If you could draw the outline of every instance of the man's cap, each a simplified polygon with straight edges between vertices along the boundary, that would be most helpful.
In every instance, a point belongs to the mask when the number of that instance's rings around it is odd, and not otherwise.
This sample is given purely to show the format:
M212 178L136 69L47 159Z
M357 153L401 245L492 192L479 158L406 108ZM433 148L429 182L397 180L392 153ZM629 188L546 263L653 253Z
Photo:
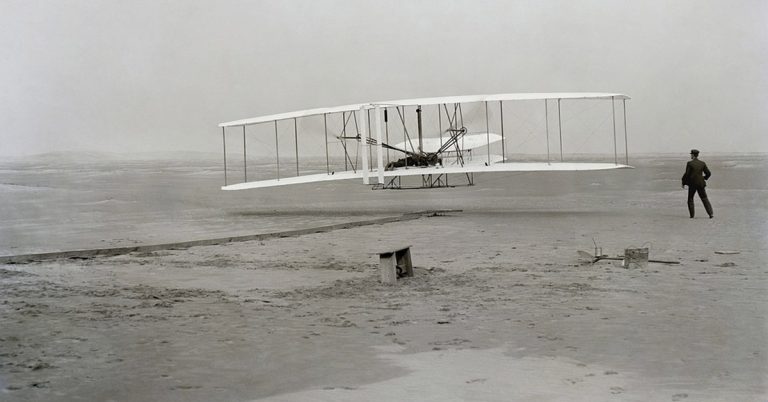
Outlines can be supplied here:
M690 152L690 154L695 155L693 156L698 156L699 152L700 151L696 149L692 149Z

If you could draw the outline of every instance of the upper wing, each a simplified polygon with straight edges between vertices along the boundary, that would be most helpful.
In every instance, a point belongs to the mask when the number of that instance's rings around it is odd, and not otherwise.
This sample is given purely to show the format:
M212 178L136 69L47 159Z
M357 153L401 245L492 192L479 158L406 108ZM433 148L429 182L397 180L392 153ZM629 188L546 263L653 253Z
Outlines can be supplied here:
M239 120L219 124L219 127L236 127L283 120L326 114L356 111L365 108L369 109L376 106L388 107L401 106L429 105L455 103L526 100L576 99L630 99L628 95L617 93L509 93L507 94L477 95L456 96L380 101L355 104L325 108L316 108Z

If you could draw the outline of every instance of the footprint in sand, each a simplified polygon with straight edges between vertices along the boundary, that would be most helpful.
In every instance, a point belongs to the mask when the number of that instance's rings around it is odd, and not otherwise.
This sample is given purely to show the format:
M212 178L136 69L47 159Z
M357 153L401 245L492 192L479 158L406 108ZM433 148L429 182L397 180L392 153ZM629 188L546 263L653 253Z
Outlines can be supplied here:
M454 339L443 341L438 341L430 342L429 345L438 346L457 346L462 345L466 343L470 343L470 340L466 339L458 338L454 338Z
M620 394L624 392L625 390L621 387L616 386L614 387L610 387L610 390L612 394Z
M202 388L202 386L196 385L179 385L171 388L171 389L176 390L185 390L198 389Z
M672 396L672 401L679 401L687 398L688 396L688 394L684 393L680 393Z

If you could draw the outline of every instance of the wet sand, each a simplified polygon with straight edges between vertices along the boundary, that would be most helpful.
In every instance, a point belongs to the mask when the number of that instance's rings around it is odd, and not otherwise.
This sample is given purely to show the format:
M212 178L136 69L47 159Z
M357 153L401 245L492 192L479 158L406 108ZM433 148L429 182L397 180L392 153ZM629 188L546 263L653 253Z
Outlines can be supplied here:
M0 266L0 399L11 401L48 400L189 401L389 401L412 400L441 401L612 401L763 401L768 399L768 251L768 212L763 189L709 189L717 218L687 219L683 192L654 188L620 192L588 189L564 195L521 194L517 197L494 197L494 190L481 185L472 189L478 202L460 213L283 238L77 260L63 260ZM390 287L377 282L378 259L371 252L411 243L416 275ZM593 251L593 239L611 256L629 247L649 246L651 259L680 261L680 265L649 264L647 268L624 269L619 261L585 262L576 250ZM461 199L471 190L447 190Z

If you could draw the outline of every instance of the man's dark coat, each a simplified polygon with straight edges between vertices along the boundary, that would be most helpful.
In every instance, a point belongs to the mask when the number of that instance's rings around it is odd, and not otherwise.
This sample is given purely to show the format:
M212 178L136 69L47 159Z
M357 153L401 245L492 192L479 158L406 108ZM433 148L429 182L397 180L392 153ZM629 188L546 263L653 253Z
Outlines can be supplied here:
M702 188L706 186L706 180L710 178L711 173L706 164L706 163L697 159L692 160L687 162L685 174L682 177L682 185L687 185L690 187L695 187Z

